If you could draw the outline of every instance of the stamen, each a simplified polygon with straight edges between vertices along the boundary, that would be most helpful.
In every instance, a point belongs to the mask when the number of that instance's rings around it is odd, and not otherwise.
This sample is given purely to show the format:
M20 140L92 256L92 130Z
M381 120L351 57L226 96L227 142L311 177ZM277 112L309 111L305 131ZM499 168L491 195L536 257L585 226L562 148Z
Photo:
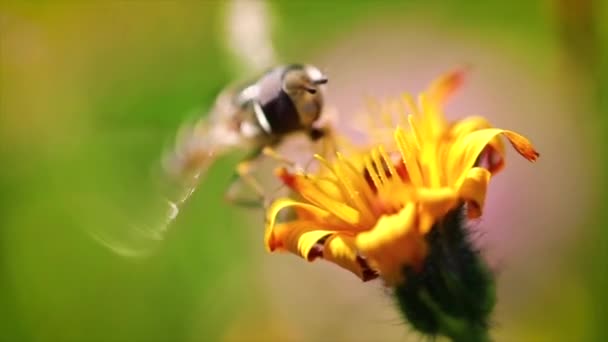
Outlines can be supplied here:
M364 159L365 167L369 175L376 190L379 190L382 184L380 178L378 177L378 173L373 163L370 156L366 156Z
M410 126L412 133L414 137L414 141L419 150L421 148L423 143L420 138L421 138L421 135L419 130L417 126L416 119L413 115L409 115L408 118L408 122Z
M309 190L305 192L300 192L301 195L312 203L330 211L338 218L350 225L356 225L359 221L360 215L358 211L349 205L335 198L329 194L322 188L319 186L318 182L310 181L309 184Z
M375 168L380 179L382 184L386 184L388 182L388 178L386 175L386 169L381 159L381 155L379 153L377 149L373 149L371 153L371 159L373 162L375 166Z
M335 176L335 180L328 177L323 177L328 181L337 185L343 197L349 200L349 204L356 206L356 204L352 202L352 197L346 186L342 181L340 177L337 175L336 170L332 166L326 159L318 155L313 156L333 175Z
M413 98L410 94L406 93L402 94L402 96L405 103L409 108L413 115L419 116L420 114L417 106Z
M383 160L385 166L388 171L391 178L395 178L395 176L397 172L393 164L384 147L384 146L380 145L378 149L378 152Z
M419 186L423 184L423 179L417 164L417 160L415 159L413 151L412 144L408 142L406 137L402 129L398 128L395 132L394 137L399 149L406 168L411 180L413 184Z
M368 220L374 221L376 214L371 212L371 204L374 200L374 195L369 186L369 184L362 175L361 170L357 170L355 166L340 153L337 153L338 161L336 169L337 173L341 176L339 178L343 180L353 194L354 198L357 198L357 202L361 202L359 207L363 217Z
M349 197L348 190L344 188L344 184L341 181L333 167L332 167L326 159L318 155L315 155L315 159L317 159L321 165L325 167L335 178L326 177L320 178L318 179L321 180L325 180L337 186L340 190L341 195L342 193L342 197L349 199ZM351 203L348 204L352 204L352 201Z
M343 162L343 160L339 160L333 167L327 160L319 156L314 157L334 175L335 179L325 177L325 180L337 184L344 198L348 200L349 204L361 213L363 217L363 225L371 224L371 220L373 220L372 214L368 207L368 204L362 199L360 194L349 180L352 178L345 174L340 166Z

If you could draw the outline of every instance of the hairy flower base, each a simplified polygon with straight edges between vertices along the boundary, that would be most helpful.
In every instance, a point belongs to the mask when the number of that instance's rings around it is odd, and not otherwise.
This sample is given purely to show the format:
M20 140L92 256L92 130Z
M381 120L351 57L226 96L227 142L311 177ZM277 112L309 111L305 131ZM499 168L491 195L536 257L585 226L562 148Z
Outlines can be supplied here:
M441 335L450 337L454 341L487 341L488 320L495 303L495 292L493 275L488 269L477 250L472 246L467 230L464 226L463 207L449 212L442 220L435 224L426 238L429 246L429 252L420 271L407 266L402 269L406 281L394 288L394 294L401 312L416 330L432 336Z

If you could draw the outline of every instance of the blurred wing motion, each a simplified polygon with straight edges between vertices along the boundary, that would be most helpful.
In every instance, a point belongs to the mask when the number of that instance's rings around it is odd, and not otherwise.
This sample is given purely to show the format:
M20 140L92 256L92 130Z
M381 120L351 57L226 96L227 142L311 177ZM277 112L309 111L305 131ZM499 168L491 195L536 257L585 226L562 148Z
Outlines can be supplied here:
M186 123L179 129L174 145L164 153L161 163L161 175L155 181L160 186L156 194L157 198L153 201L152 208L148 210L150 217L128 225L120 231L111 233L92 232L93 237L99 242L117 254L128 257L144 257L154 250L155 242L161 241L185 204L194 192L209 168L218 157L236 148L247 148L248 141L241 138L238 128L239 120L243 111L234 99L234 91L227 90L219 95L211 111L194 122Z

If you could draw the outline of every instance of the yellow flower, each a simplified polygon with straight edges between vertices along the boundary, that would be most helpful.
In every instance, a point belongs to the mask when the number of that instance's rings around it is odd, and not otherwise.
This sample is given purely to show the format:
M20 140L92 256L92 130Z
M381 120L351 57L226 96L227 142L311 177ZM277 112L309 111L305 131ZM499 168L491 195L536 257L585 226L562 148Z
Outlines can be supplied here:
M320 257L351 271L365 281L380 275L389 286L404 281L402 269L406 266L416 270L421 267L429 248L425 237L437 222L449 212L465 205L469 219L481 216L490 177L504 167L504 147L500 137L505 136L519 154L531 161L537 160L538 154L526 138L512 131L494 128L482 117L473 117L451 123L443 117L442 105L463 80L462 70L443 75L418 97L418 104L407 93L400 100L410 113L402 119L404 125L409 124L409 131L399 126L394 131L394 143L375 146L365 153L346 157L340 154L331 162L315 155L323 167L316 173L290 172L283 167L277 171L278 177L299 196L295 198L284 198L274 201L268 210L265 243L269 251L289 251L311 261ZM285 208L295 209L296 218L285 222L278 222L277 215Z

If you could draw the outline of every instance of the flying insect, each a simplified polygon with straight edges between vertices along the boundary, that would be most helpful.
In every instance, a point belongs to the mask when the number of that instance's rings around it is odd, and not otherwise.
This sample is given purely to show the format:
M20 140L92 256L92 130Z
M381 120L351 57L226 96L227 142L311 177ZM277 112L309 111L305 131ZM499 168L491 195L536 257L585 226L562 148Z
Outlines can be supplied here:
M313 141L324 139L322 147L323 151L329 151L333 146L330 126L317 126L324 108L324 93L328 79L315 65L291 64L272 68L255 81L242 86L228 87L218 95L209 115L192 124L184 125L178 134L175 145L163 160L164 171L173 179L182 183L182 187L186 191L175 201L169 201L172 211L167 221L168 225L174 218L182 205L196 188L203 174L219 156L234 150L244 150L250 152L236 167L232 182L226 193L226 199L232 203L244 205L261 204L265 192L251 174L259 157L264 154L276 158L280 158L273 149L294 133L304 133ZM253 189L260 198L256 201L239 200L235 194L235 185L242 180Z

